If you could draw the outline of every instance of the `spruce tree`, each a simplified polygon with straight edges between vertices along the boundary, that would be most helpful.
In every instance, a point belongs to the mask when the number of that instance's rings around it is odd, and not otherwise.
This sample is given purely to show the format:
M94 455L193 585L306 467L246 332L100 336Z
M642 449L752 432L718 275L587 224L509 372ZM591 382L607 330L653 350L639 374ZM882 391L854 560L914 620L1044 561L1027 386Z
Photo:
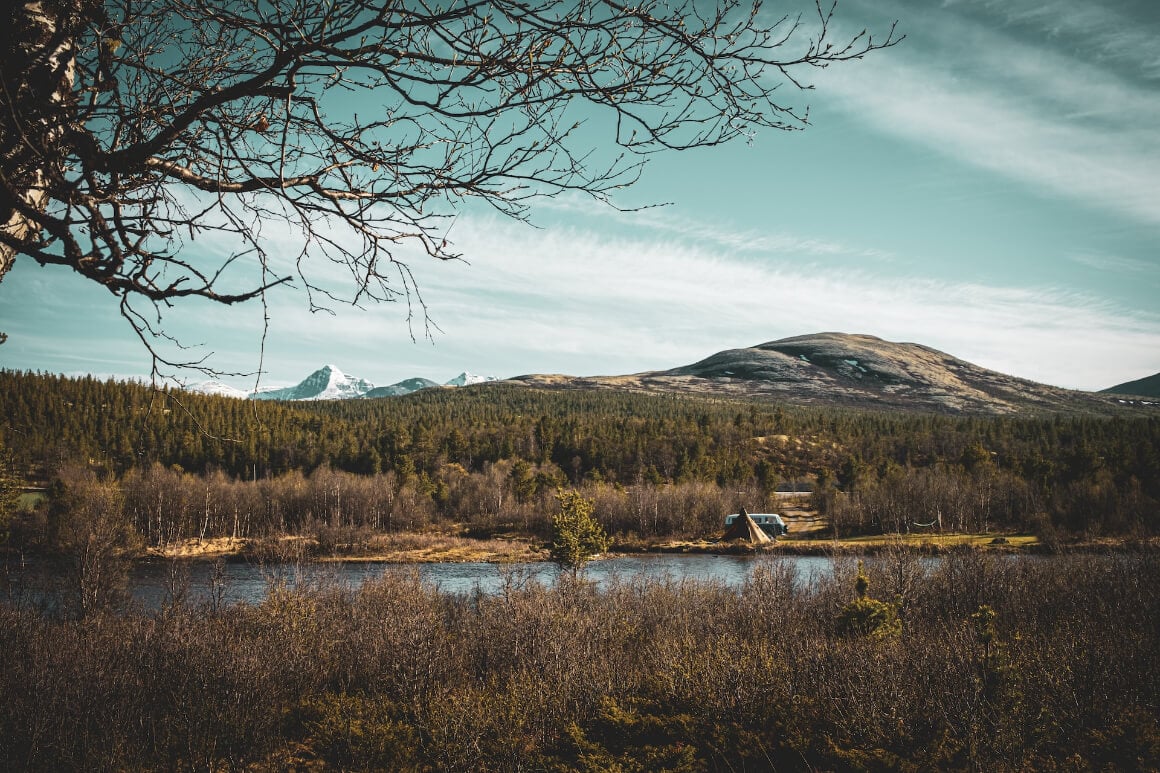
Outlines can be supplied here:
M555 494L562 510L554 518L552 524L552 544L550 553L553 560L562 568L577 574L592 557L609 549L610 540L605 531L594 515L594 503L571 489L561 489Z

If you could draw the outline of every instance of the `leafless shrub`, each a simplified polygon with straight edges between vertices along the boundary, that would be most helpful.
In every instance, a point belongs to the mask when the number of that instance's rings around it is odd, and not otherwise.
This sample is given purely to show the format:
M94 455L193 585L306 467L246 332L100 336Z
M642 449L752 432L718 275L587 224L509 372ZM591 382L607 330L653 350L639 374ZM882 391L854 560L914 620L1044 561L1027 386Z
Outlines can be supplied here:
M614 580L603 588L571 577L547 587L513 571L497 594L442 595L409 570L392 571L356 590L333 581L275 586L263 603L218 609L174 605L164 613L57 618L0 606L0 687L0 766L9 769L230 769L292 766L461 770L576 769L587 763L645 768L665 760L694 769L1042 769L1070 765L1117 769L1143 766L1160 749L1160 724L1148 710L1160 701L1160 562L1154 555L1017 558L954 553L914 564L889 554L866 561L877 594L898 578L907 609L901 635L881 639L836 636L832 621L853 595L854 561L837 560L833 574L802 583L787 559L762 561L745 586L640 579Z

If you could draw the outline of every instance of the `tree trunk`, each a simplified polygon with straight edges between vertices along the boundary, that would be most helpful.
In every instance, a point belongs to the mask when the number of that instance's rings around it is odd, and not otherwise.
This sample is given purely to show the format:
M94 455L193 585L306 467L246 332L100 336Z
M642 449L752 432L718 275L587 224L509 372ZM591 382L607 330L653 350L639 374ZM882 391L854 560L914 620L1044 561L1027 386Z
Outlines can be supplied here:
M62 179L65 166L65 153L60 144L72 115L75 57L74 34L91 4L82 0L60 0L50 3L39 1L17 4L10 19L0 25L0 86L4 90L0 111L0 281L7 274L23 245L33 245L41 238L42 226L35 216L46 211L54 181Z

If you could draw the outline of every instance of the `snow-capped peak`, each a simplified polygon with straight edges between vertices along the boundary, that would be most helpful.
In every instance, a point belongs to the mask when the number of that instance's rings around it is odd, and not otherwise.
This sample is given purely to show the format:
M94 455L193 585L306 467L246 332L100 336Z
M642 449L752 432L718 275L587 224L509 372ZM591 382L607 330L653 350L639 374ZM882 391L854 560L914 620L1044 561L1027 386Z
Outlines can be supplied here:
M187 386L186 390L190 392L207 395L220 396L228 397L238 399L247 399L249 396L249 392L227 384L217 381L213 380Z
M387 387L376 388L373 383L344 373L339 367L333 364L325 364L296 385L285 387L261 387L256 391L248 392L217 381L211 381L188 387L188 391L247 399L284 401L307 400L330 400L403 395L426 387L437 386L435 382L420 378L412 378ZM459 387L499 380L493 376L481 376L466 371L446 382L444 386Z
M446 386L459 387L499 380L493 376L480 376L466 371L445 383Z
M263 390L253 395L253 399L276 400L310 400L347 399L361 396L374 388L374 384L365 380L344 374L336 365L328 364L317 370L297 385L281 389Z

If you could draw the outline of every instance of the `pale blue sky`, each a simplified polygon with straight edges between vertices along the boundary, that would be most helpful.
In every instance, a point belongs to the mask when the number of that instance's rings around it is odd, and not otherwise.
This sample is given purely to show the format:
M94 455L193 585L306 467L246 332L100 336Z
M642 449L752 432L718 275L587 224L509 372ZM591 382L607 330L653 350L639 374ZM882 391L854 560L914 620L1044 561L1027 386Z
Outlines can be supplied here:
M470 263L434 264L417 257L412 265L440 334L413 344L398 304L310 315L301 294L281 289L272 298L263 385L294 383L325 362L381 385L420 375L443 382L463 370L503 377L526 373L613 374L681 366L720 350L830 329L926 344L992 369L1061 386L1096 389L1160 371L1160 70L1160 3L1076 0L843 0L837 12L843 29L883 30L897 17L906 41L861 62L814 73L810 129L799 133L762 132L752 143L655 158L640 183L617 199L623 206L672 201L671 206L626 215L577 198L545 200L534 209L535 229L480 211L463 212L448 237ZM116 312L115 298L57 268L42 269L24 259L0 285L0 326L11 338L0 350L0 367L144 377L149 359ZM202 343L222 370L250 371L257 367L262 310L185 304L168 314L167 327L188 343ZM246 388L254 379L226 379Z

